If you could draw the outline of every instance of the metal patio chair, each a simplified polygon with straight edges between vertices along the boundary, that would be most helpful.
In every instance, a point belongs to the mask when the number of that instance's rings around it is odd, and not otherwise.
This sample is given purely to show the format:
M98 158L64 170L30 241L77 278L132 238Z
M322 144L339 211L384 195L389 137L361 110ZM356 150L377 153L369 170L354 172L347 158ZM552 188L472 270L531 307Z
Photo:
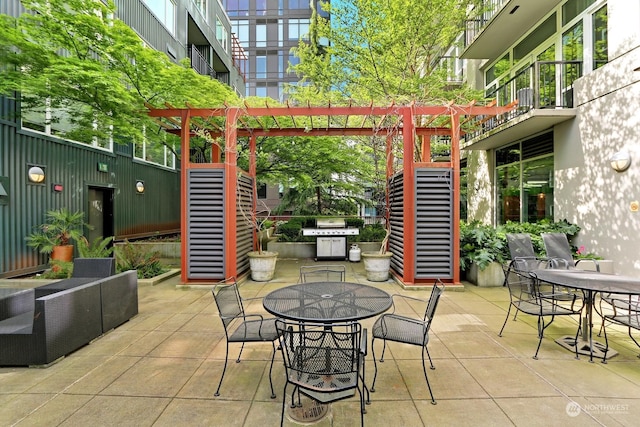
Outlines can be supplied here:
M504 323L498 335L501 337L510 315L512 307L517 310L512 321L516 321L516 314L520 312L537 317L537 325L539 341L533 358L537 359L545 329L552 323L556 316L571 316L576 315L578 319L578 326L575 338L576 343L581 330L580 317L582 309L582 304L575 304L579 297L575 294L571 295L564 292L557 292L553 286L532 278L529 272L507 267L505 271L505 282L509 290L510 302ZM550 317L551 321L545 322L545 317ZM576 345L576 358L578 356Z
M616 297L611 299L610 303L612 311L610 314L602 314L605 339L605 358L609 347L605 323L606 321L627 327L628 333L629 336L638 347L640 347L640 343L638 341L632 334L632 328L640 332L640 297L637 295L617 295ZM640 359L640 354L638 356Z
M569 269L576 268L579 263L584 262L593 262L595 271L601 271L597 260L593 259L574 259L572 253L570 244L565 233L541 233L547 256L553 268L565 268Z
M243 300L239 293L235 277L231 277L218 283L212 291L225 332L226 342L226 349L224 366L215 396L219 396L222 383L226 371L229 353L229 343L238 343L242 344L236 363L240 363L240 358L246 342L271 342L273 349L270 365L269 376L271 391L271 399L276 397L271 376L276 349L274 342L280 337L275 326L275 318L266 318L259 314L246 314L244 309Z
M377 376L377 365L374 344L376 339L383 339L383 348L380 362L384 362L384 355L386 348L386 342L390 341L422 347L422 363L424 375L433 405L436 404L428 378L425 362L425 352L428 356L431 370L435 369L427 347L429 340L429 331L441 295L444 290L444 285L440 279L436 279L428 301L398 294L392 295L393 301L392 312L380 315L372 327L372 353L374 361L374 377L370 391L375 392L375 383ZM407 302L418 301L426 304L426 309L422 318L409 317L395 313L396 303L399 299Z
M507 286L507 282L508 270L514 270L520 273L522 280L525 280L529 273L534 270L548 268L552 266L548 258L541 258L536 255L530 235L526 233L508 233L506 234L511 260L505 273L505 281L503 286ZM568 301L572 303L581 302L576 299L582 300L583 296L579 291L556 287L550 292L555 294L555 299L559 301ZM514 319L518 316L516 311ZM533 282L533 278L528 279Z
M365 400L364 369L367 341L367 332L358 322L325 324L292 322L278 319L275 324L280 337L280 346L283 356L286 375L286 381L284 386L281 419L281 426L283 425L287 396L287 388L290 384L294 386L291 396L291 406L301 405L300 393L323 404L352 397L357 389L359 398L361 426L364 426Z
M314 265L310 266L300 266L300 273L298 283L336 281L345 281L346 275L346 269L344 265Z

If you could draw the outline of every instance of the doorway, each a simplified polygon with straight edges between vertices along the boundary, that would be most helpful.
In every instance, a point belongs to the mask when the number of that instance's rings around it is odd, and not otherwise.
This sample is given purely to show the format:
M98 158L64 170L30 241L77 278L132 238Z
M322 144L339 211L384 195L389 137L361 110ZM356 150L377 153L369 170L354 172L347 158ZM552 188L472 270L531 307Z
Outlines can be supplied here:
M88 231L87 238L91 246L96 240L106 237L114 236L114 230L113 201L114 191L112 188L100 187L90 187L88 189L88 224L93 228ZM111 247L113 243L112 241L109 246Z

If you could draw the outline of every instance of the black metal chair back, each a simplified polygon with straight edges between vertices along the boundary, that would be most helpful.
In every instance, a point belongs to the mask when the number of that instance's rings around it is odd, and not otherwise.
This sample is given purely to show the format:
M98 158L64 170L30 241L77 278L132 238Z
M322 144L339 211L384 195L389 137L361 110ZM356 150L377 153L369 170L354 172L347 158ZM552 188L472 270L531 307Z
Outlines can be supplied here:
M275 326L275 318L265 318L259 314L246 314L235 277L231 277L220 282L211 290L225 331L226 343L225 361L222 373L215 395L218 396L227 367L230 342L243 343L235 363L239 363L245 343L250 342L272 342L272 353L269 377L271 389L271 398L276 398L271 377L274 357L276 351L274 342L279 336Z
M289 384L293 385L292 405L295 405L296 391L324 403L352 397L354 388L358 391L360 403L361 425L364 425L364 397L362 384L364 357L366 353L366 332L358 322L346 323L332 323L329 327L325 324L291 322L278 319L275 327L281 336L280 341L286 374L286 381L283 394L281 425L283 424L286 401L286 391Z
M316 265L312 266L301 266L300 268L299 283L316 282L339 281L345 281L346 275L346 268L342 265Z
M386 349L386 341L392 341L422 347L422 362L424 375L433 404L436 404L430 385L426 369L425 360L425 353L427 354L430 364L430 369L435 369L427 347L429 339L429 331L441 296L444 290L444 285L440 279L436 279L434 284L428 301L403 295L397 294L392 295L393 301L392 311L381 315L376 321L372 329L372 350L374 362L374 377L371 388L371 392L375 392L375 383L377 376L377 365L375 353L374 343L376 339L383 339L383 349L380 362L384 362L384 356ZM403 300L409 302L421 302L426 303L426 308L422 319L395 314L397 300Z

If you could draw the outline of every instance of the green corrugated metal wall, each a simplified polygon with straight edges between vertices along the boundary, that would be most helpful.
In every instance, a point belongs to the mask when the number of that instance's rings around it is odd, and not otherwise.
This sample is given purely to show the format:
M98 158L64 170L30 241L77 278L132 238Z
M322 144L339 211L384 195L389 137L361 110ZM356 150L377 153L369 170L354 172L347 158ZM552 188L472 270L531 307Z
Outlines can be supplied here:
M172 171L133 160L130 146L116 146L114 154L77 144L63 141L20 129L7 113L14 111L14 102L0 97L0 180L9 196L0 198L0 277L9 277L41 269L47 263L47 257L26 246L25 237L38 225L42 223L48 210L65 207L74 210L87 211L88 202L87 193L90 186L113 189L114 231L117 239L145 236L180 231L180 176L178 171ZM35 185L27 182L28 164L41 165L46 171L46 185ZM144 180L146 192L139 196L135 191L136 180ZM108 164L108 172L98 172L98 162ZM60 194L52 190L52 184L62 184L64 189Z

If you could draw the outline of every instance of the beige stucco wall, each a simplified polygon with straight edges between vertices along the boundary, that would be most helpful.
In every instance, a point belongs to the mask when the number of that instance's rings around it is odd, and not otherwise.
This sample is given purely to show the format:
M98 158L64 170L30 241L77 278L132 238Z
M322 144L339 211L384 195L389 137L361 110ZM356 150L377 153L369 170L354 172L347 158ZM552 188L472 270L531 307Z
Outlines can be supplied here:
M578 236L576 244L585 246L586 250L614 260L614 272L625 274L640 274L640 212L632 212L630 208L631 201L640 201L640 72L632 71L640 65L640 49L636 40L635 48L611 61L603 67L577 81L575 85L576 103L579 113L576 119L555 128L555 219L564 218L581 226L583 230ZM632 157L632 165L626 172L618 173L611 168L608 160L616 151L627 150ZM630 39L618 39L628 45Z

